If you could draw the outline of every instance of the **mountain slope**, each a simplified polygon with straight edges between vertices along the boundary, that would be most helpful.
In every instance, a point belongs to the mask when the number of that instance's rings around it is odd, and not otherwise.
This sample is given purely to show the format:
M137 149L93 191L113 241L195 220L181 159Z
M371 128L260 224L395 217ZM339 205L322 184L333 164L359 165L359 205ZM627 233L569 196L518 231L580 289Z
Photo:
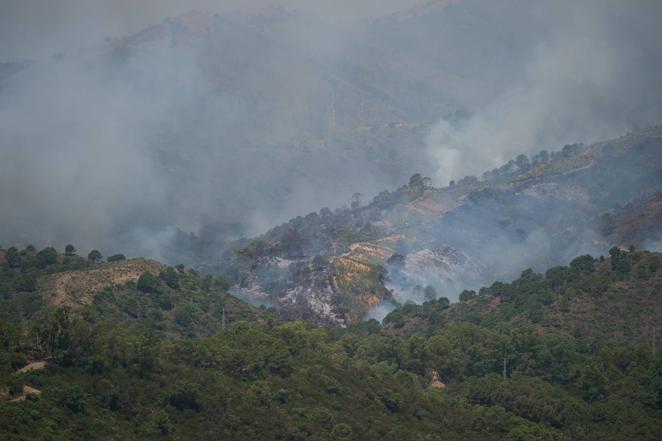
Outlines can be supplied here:
M576 339L588 345L600 343L624 346L646 346L652 343L653 331L659 324L662 307L661 275L662 255L658 253L629 251L614 247L607 258L594 259L589 256L581 256L572 260L569 265L550 268L542 275L529 269L523 272L521 277L510 283L496 282L477 291L463 291L460 302L449 305L445 298L422 305L408 305L388 315L385 320L389 327L400 332L409 333L413 332L430 333L444 324L460 322L471 322L488 328L506 330L511 327L531 326L548 333L555 333Z
M655 214L657 193L662 187L662 130L656 128L590 146L568 145L562 151L537 155L533 158L521 157L483 175L482 181L469 176L449 187L438 189L430 187L420 175L413 176L410 183L394 192L383 192L367 205L331 211L327 209L294 219L249 242L241 241L222 260L221 270L235 282L237 291L277 304L286 316L304 316L332 322L357 322L376 304L402 303L425 300L425 288L429 286L428 295L455 298L463 288L476 288L490 280L512 278L528 267L539 269L568 261L580 253L605 253L613 245L645 245L658 238L662 229L661 218ZM616 204L625 205L643 196L644 200L638 204L649 208L645 217L640 217L630 210L618 217L609 214ZM619 223L605 230L605 219Z

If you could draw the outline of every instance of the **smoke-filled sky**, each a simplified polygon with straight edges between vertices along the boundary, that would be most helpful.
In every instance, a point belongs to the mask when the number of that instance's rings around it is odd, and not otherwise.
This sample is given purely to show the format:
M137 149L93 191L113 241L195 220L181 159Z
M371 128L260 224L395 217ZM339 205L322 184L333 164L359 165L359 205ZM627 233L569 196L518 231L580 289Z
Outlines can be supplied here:
M499 92L495 99L458 124L443 121L434 128L430 137L430 152L440 165L436 176L442 180L459 177L458 172L478 175L487 169L497 167L518 155L544 149L557 149L566 143L598 141L617 136L629 129L662 123L662 3L656 0L584 0L570 1L537 2L538 13L543 16L547 35L539 41L531 55L522 65L522 78Z
M265 8L281 6L338 18L356 18L380 16L426 2L422 0L212 0L4 0L0 0L0 60L9 60L48 55L62 51L96 44L106 37L115 37L137 32L149 25L161 22L165 17L173 17L192 10L220 13L239 11L253 11Z
M468 173L477 174L518 154L614 136L633 127L662 121L662 41L658 27L662 19L662 3L655 0L560 0L472 0L431 2L440 5L393 17L384 17L422 3L416 0L306 1L60 0L0 0L0 61L38 60L30 65L0 64L0 244L75 244L84 250L92 247L169 259L164 249L177 229L210 239L257 234L292 217L348 203L353 192L362 192L365 198L404 183L415 171L434 176L438 184ZM275 3L303 12L294 14L270 13L257 17L249 13ZM156 23L151 32L124 39ZM192 9L209 14L181 14Z

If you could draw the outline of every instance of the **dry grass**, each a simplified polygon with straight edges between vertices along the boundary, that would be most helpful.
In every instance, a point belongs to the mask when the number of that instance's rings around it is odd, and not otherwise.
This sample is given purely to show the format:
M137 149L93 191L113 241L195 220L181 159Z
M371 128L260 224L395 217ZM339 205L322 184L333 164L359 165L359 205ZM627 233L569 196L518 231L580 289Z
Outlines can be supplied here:
M91 304L96 294L101 290L105 288L137 281L141 274L146 271L158 275L166 266L158 262L140 258L113 263L103 264L91 269L61 273L48 277L44 283L43 291L45 300L50 304L56 306L65 306L75 308Z

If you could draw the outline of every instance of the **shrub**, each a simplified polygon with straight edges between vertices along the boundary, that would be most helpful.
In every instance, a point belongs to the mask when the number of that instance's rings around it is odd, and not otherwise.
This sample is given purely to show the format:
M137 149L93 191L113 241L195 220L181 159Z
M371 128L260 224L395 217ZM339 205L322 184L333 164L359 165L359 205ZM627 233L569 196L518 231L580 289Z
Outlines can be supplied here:
M37 278L35 274L30 273L28 274L21 274L17 279L15 283L15 290L25 292L32 292L36 290L37 286Z
M170 267L160 272L159 277L162 280L166 283L166 285L173 289L177 289L179 286L179 276L177 271Z
M144 293L157 293L161 292L161 282L158 277L149 272L143 272L139 278L137 282L137 289Z
M37 266L40 268L44 268L49 265L57 263L57 257L58 255L56 250L52 247L48 247L37 253Z
M88 255L88 261L92 262L93 263L97 263L101 261L103 256L102 255L98 250L92 250Z
M106 259L109 263L121 261L126 260L126 257L122 254L117 254L110 256Z
M20 255L16 247L10 247L7 251L5 255L5 260L7 264L10 268L16 268L20 267L21 264L21 260Z
M460 293L459 299L461 302L465 302L470 300L476 297L476 292L473 290L465 290Z
M183 410L188 409L198 412L200 409L200 405L198 401L198 393L196 385L191 383L182 381L182 382L175 383L174 389L170 394L168 398L169 404L178 410L182 411Z

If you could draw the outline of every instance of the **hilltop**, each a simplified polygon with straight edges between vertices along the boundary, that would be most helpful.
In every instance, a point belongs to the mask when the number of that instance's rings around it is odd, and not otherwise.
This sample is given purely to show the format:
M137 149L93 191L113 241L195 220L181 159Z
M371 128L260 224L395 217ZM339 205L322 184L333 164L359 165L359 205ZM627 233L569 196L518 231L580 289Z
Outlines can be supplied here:
M272 315L265 310L259 310L229 295L225 281L208 276L201 277L193 270L186 270L183 266L173 267L148 259L125 259L123 255L111 256L108 262L100 262L95 259L85 259L76 255L59 254L51 247L38 252L32 247L21 250L12 247L5 251L0 251L0 293L0 319L21 327L27 327L41 320L48 321L54 311L61 311L92 320L117 320L128 328L145 327L165 336L176 338L185 338L209 336L226 325L240 320L263 321Z

